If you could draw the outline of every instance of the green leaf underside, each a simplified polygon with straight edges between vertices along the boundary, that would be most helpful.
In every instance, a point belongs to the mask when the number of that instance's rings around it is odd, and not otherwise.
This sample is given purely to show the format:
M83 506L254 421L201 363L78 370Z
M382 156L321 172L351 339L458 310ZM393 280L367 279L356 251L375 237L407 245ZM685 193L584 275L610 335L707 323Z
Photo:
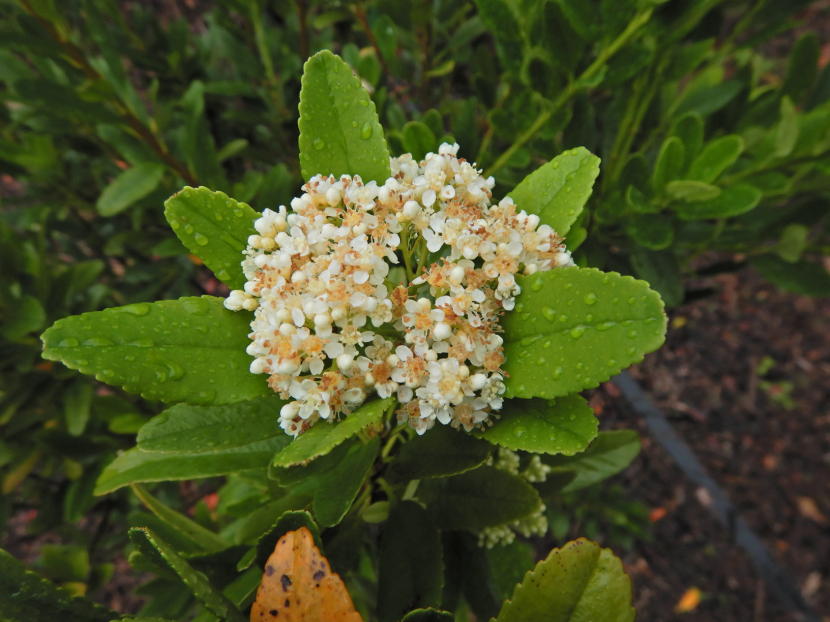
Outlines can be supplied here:
M63 362L66 366L149 399L196 404L228 404L271 394L264 377L249 373L250 358L245 351L248 341L250 314L231 312L224 308L220 297L202 296L147 303L140 303L72 316L59 320L43 334L44 358Z
M215 533L185 515L174 510L149 493L144 487L134 484L131 488L133 492L145 506L169 528L175 531L178 537L189 543L189 549L201 552L214 552L228 548L229 544Z
M539 215L541 222L549 225L561 236L565 236L581 212L591 194L593 184L599 173L600 159L581 146L564 152L540 167L521 181L509 195L514 201L519 209Z
M395 402L392 398L373 401L363 405L338 423L332 423L325 421L319 421L310 429L291 442L274 457L273 462L274 467L288 467L305 463L317 457L327 454L338 445L370 425L380 422L384 414Z
M241 266L248 236L256 233L253 222L261 215L245 203L234 200L222 192L213 191L203 187L186 187L165 201L165 217L178 238L189 251L202 259L207 267L211 269L218 279L233 289L242 289L245 281Z
M540 453L572 455L585 449L597 434L598 422L592 410L585 400L578 395L570 395L551 402L539 399L529 400L514 399L506 401L500 413L500 417L493 426L481 433L481 437L488 441L511 449Z
M374 104L358 79L347 64L328 50L323 50L312 56L304 65L299 107L299 142L301 172L306 180L317 174L340 176L345 175L359 175L364 182L375 181L382 185L390 175L389 154L382 128L378 119Z
M437 527L442 530L464 529L475 530L506 523L529 515L540 507L541 501L535 489L522 478L490 466L483 466L474 470L450 477L422 481L417 491L417 497L426 504L428 513Z
M196 406L185 404L178 404L167 409L146 423L139 431L136 439L138 448L147 452L186 454L191 453L215 453L220 454L244 449L253 443L276 437L287 445L292 439L278 427L279 410L285 402L273 395L231 405L215 406Z
M786 262L779 257L769 254L763 254L752 259L751 264L766 278L783 289L799 294L817 297L830 297L830 273L822 264L805 261L800 261L793 263Z
M242 470L261 468L266 465L275 452L284 446L284 433L280 430L271 438L262 440L226 453L183 454L173 453L145 452L138 448L130 449L122 453L104 469L96 484L95 495L102 495L131 483L146 482L171 481L203 478L222 475Z
M165 169L163 165L151 162L145 162L136 165L122 172L104 189L99 198L96 206L100 214L104 216L111 216L121 212L153 191L159 184L164 174Z
M664 339L666 320L661 299L645 282L611 272L606 273L590 268L565 267L517 279L523 291L518 297L515 309L503 319L507 397L540 397L552 399L594 387L661 345Z
M177 405L168 409L144 425L137 436L138 447L123 452L102 471L94 492L100 495L132 483L194 479L226 474L239 470L264 468L274 454L290 442L291 438L282 431L277 424L280 401L273 396L227 406L203 406Z
M725 189L716 197L706 201L683 204L678 204L674 208L678 216L684 220L694 220L716 218L724 218L738 215L749 211L756 207L762 198L762 193L758 188L745 184L740 184Z
M379 450L380 439L376 437L370 441L365 443L356 439L340 445L329 453L306 465L280 469L274 474L279 483L289 489L292 495L301 495L308 494L312 499L311 506L314 517L321 527L329 527L338 523L348 511L370 470Z
M483 464L494 448L487 442L476 438L467 433L444 426L436 426L422 436L418 436L403 444L389 470L390 478L399 481L454 475L473 469Z
M547 558L536 565L516 588L511 599L505 602L495 621L500 622L526 622L530 620L544 620L548 622L633 622L636 613L631 605L631 582L623 570L620 560L608 549L602 549L596 544L585 539L579 539L568 543L560 549L554 549Z
M129 531L130 540L140 552L156 560L160 559L170 567L193 594L205 607L209 611L223 620L230 622L244 622L245 618L231 602L210 584L206 576L194 568L171 547L150 530L141 528L134 528Z
M562 492L572 492L604 480L624 470L640 452L640 443L638 434L632 430L613 430L600 432L597 437L583 453L570 457L561 456L546 458L545 462L557 473L573 473L574 477L562 488Z
M412 501L404 501L394 507L384 527L380 541L378 600L378 615L381 622L397 622L406 612L418 607L436 606L440 604L443 584L443 565L440 533L431 522L427 513L420 505Z
M32 571L28 570L16 559L4 550L0 549L0 619L14 621L39 622L52 622L56 619L75 620L86 622L106 622L115 618L116 614L86 598L74 597L70 593Z

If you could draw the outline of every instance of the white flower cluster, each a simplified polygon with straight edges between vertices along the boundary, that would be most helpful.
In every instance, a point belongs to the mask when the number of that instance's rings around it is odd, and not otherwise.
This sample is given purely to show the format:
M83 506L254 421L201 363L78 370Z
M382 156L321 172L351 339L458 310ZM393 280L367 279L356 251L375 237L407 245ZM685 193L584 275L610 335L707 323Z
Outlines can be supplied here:
M517 533L524 537L543 536L547 533L548 527L545 504L541 504L533 513L511 522L501 525L482 529L478 534L479 545L488 548L512 543ZM500 447L495 458L491 457L488 462L497 468L518 476L531 483L541 483L545 481L552 470L550 466L541 461L538 455L531 455L523 470L521 466L521 459L518 453Z
M510 197L491 205L493 178L484 178L473 165L456 157L458 146L445 144L418 163L408 154L391 160L392 176L382 185L352 177L315 176L303 186L303 195L291 201L291 209L268 210L255 222L256 234L250 236L242 265L247 281L243 290L232 291L224 305L229 309L255 311L248 353L254 357L250 372L267 374L270 387L290 402L281 410L280 423L287 433L297 436L319 419L335 419L354 410L371 393L399 400L398 419L422 433L437 422L470 429L485 422L490 412L501 408L504 389L502 339L499 335L499 315L512 308L520 289L514 277L573 263L559 236L536 216L517 209Z

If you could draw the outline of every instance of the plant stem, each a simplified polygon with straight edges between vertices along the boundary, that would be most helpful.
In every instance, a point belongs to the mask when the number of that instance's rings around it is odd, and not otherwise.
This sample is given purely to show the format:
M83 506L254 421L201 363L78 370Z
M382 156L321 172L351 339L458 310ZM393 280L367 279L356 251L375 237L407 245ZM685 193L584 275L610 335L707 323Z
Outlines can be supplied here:
M120 98L114 93L113 103L122 120L132 129L134 133L150 147L159 157L164 162L190 185L197 185L197 181L184 164L178 161L169 151L158 136L138 118ZM47 32L60 46L70 61L76 65L89 79L96 81L105 81L103 77L87 60L82 50L72 42L64 38L51 22L37 13L28 0L19 0L23 9L40 24Z
M490 168L483 175L490 176L500 169L507 163L514 153L535 136L558 110L570 100L573 95L581 89L583 84L589 81L598 74L609 60L625 45L631 40L640 28L648 22L653 11L649 9L636 15L627 26L608 47L604 48L593 62L580 75L576 80L571 81L568 85L551 104L540 113L528 129L523 132L507 150L503 152Z

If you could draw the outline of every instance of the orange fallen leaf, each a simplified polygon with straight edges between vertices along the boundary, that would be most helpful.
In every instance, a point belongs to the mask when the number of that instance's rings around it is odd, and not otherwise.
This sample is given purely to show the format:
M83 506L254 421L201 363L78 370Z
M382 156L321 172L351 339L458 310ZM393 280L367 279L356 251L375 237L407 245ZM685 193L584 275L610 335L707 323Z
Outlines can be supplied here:
M686 613L694 610L700 605L702 593L700 589L696 587L691 587L682 595L675 607L675 613Z
M816 503L812 498L800 496L802 497L797 497L797 503L799 511L802 515L822 525L827 524L828 520L826 516L821 512Z
M322 555L314 543L311 532L303 526L299 530L287 532L279 539L272 554L268 559L250 616L251 622L269 621L274 622L363 622L341 578L331 570L328 560Z
M657 507L652 509L649 513L649 518L650 522L654 523L662 519L666 516L668 512L666 508L662 507Z

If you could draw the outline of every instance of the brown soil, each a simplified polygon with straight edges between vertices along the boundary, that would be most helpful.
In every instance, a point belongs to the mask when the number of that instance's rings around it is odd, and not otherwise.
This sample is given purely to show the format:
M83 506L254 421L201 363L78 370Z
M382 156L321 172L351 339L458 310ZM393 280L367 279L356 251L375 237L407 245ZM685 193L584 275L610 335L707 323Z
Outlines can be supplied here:
M714 279L719 294L672 311L667 345L632 371L657 403L781 565L788 570L793 582L813 608L830 621L830 381L830 303L780 292L747 269L742 273ZM687 480L665 451L649 435L642 420L626 411L614 386L604 385L592 399L602 410L603 428L636 427L643 438L643 453L618 479L633 496L650 506L654 521L651 540L638 543L624 558L634 581L638 619L648 621L681 620L689 622L795 621L800 618L784 611L754 569L745 552L731 542L729 533L706 508L708 495ZM675 606L690 587L702 590L701 604L688 613L676 613Z

